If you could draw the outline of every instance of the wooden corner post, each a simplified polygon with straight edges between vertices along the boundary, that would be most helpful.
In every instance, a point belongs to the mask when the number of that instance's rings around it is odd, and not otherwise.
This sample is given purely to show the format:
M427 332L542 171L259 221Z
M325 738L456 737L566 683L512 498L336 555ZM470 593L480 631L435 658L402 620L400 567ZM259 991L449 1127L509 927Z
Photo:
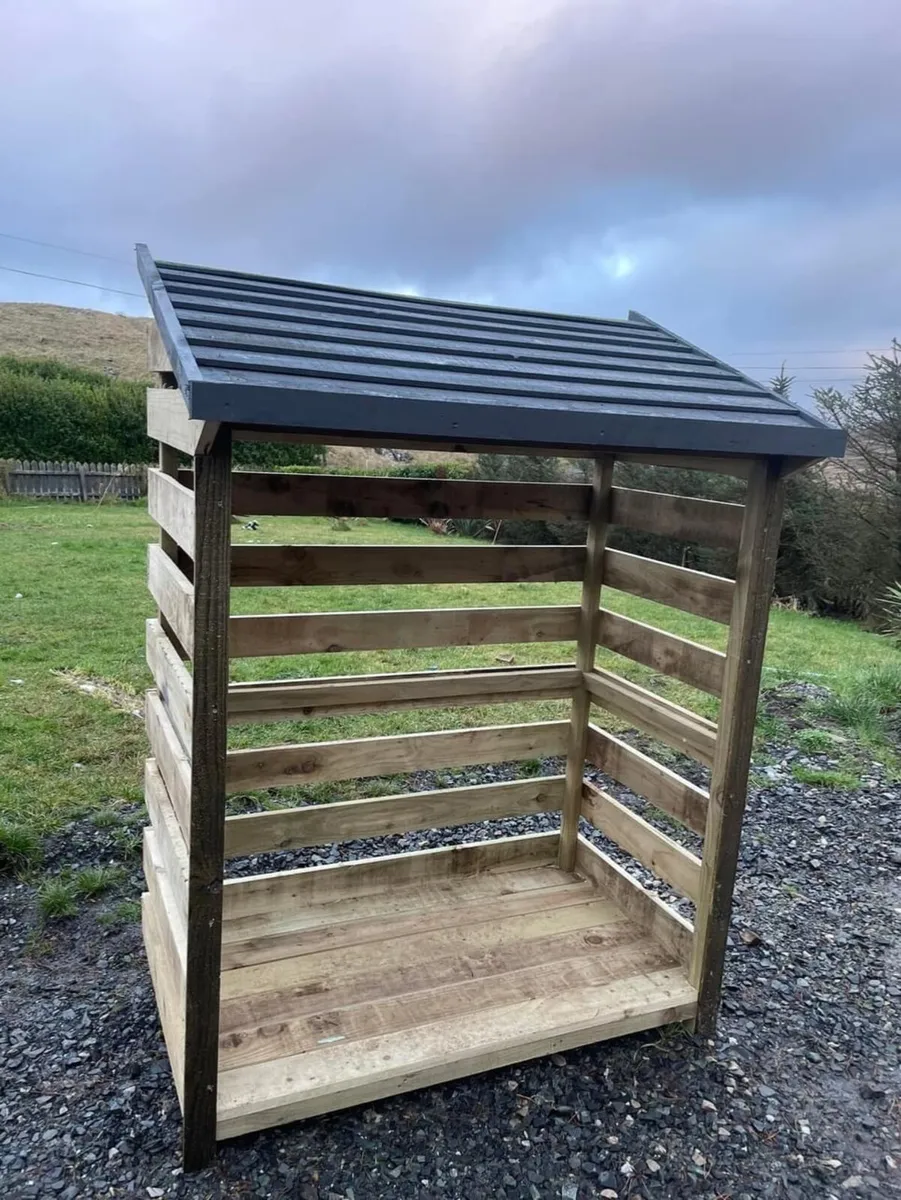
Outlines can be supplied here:
M691 983L698 988L697 1032L709 1037L715 1032L746 796L764 650L780 534L783 496L780 459L756 460L750 472L738 557L736 580L724 674L721 709L712 768L691 973Z
M185 1169L190 1171L206 1165L215 1153L216 1139L219 1011L225 818L228 680L229 668L228 633L230 575L231 430L220 426L207 453L194 455L195 532L194 536L193 701L186 971L185 1052L183 1147Z
M587 745L590 698L584 679L584 673L593 671L597 636L598 612L611 503L614 459L608 455L595 459L592 480L592 490L588 521L586 562L582 589L577 646L577 668L583 674L574 694L571 716L558 865L562 870L571 871L575 864Z

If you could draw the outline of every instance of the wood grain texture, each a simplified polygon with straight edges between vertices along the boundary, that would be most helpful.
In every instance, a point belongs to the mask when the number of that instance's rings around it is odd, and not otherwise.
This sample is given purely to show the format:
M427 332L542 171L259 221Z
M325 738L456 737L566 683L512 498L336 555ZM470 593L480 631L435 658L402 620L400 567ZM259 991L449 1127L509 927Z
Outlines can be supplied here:
M476 706L519 701L525 699L556 699L569 697L581 683L581 674L574 666L550 665L537 667L473 669L384 674L367 677L353 676L232 684L229 690L229 721L235 723L296 719L316 715L320 716L386 710L396 711L414 708Z
M152 755L155 759L185 838L189 845L190 831L191 785L191 760L180 741L166 709L156 691L151 689L145 695L145 722Z
M705 832L708 798L705 791L608 732L590 724L586 757L592 765L655 806L673 816L688 828L703 836Z
M196 529L193 680L193 769L191 775L190 838L186 989L184 1132L183 1137L185 1170L203 1167L215 1153L218 1062L218 1020L220 979L227 731L231 447L230 432L222 427L207 453L194 457Z
M161 546L151 544L148 548L148 588L159 609L161 616L170 628L188 657L193 657L194 639L194 587Z
M230 647L232 658L295 654L439 647L449 645L483 645L574 640L578 630L578 606L534 606L461 609L394 610L335 613L317 613L233 616L230 621Z
M623 850L664 881L693 900L698 896L701 860L606 792L589 781L584 781L582 815L596 828Z
M730 622L734 585L732 580L616 550L608 549L605 554L604 571L604 585L647 599L725 624Z
M230 751L227 756L227 789L232 794L243 790L285 786L328 780L354 779L489 762L500 762L560 754L565 751L567 722L551 721L519 725L484 727L445 731Z
M464 583L551 582L582 579L586 550L580 546L476 546L267 545L235 545L232 550L231 586L309 586Z
M184 925L171 900L164 868L154 845L154 832L147 828L144 837L144 867L149 889L141 897L143 939L159 1015L177 1096L182 1107L184 1094L185 958Z
M633 723L640 730L707 765L712 764L718 729L711 721L644 688L603 669L586 674L586 686L593 701L622 719Z
M181 391L175 388L147 388L147 436L190 456L207 453L219 428L217 423L190 419Z
M613 489L611 520L612 524L686 541L697 542L707 546L736 549L740 538L743 513L743 505L656 492L618 487Z
M654 893L645 889L641 883L580 834L578 838L576 868L577 872L592 880L646 933L657 941L686 968L691 960L694 932L692 925Z
M426 478L381 478L368 476L308 475L238 471L233 478L233 512L245 515L282 515L379 518L477 519L584 520L588 513L590 490L586 485Z
M155 841L170 889L172 898L183 924L187 924L189 859L187 845L173 805L170 799L155 759L145 760L144 785L145 803L153 830Z
M553 873L559 837L557 833L516 835L447 847L389 855L274 873L226 880L223 889L224 917L227 922L283 911L297 912L305 906L373 895L378 899L394 889L422 882L434 883L492 870L541 865Z
M166 634L158 620L150 619L146 622L146 658L155 682L158 693L185 752L190 756L192 730L193 680L183 663L175 647Z
M699 988L698 1031L710 1038L715 1029L738 857L762 665L781 524L783 489L779 459L757 462L750 478L739 554L735 596L726 661L718 738L712 770L704 858L696 920L697 932L690 979Z
M656 671L679 679L685 683L716 696L721 694L725 657L723 653L606 609L600 609L597 618L597 644L649 667Z
M284 809L227 817L225 832L225 856L232 857L413 831L550 811L562 806L563 776L551 776L366 799L336 802L302 808Z
M566 777L562 815L559 864L562 870L571 871L575 862L576 840L582 801L582 782L584 771L590 701L584 682L584 673L591 671L594 665L598 625L597 614L606 560L605 551L610 515L614 462L612 455L596 458L592 470L591 499L588 520L586 555L580 605L579 630L576 653L576 666L583 674L580 685L573 694L567 752Z
M157 523L190 558L194 558L194 500L193 491L168 474L153 468L147 468L147 494L149 514Z

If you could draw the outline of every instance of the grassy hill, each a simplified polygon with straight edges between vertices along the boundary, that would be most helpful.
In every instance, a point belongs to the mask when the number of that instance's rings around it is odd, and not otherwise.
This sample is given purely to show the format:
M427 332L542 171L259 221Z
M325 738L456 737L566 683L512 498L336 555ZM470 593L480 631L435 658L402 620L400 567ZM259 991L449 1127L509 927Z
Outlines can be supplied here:
M69 366L96 370L115 378L138 380L147 378L147 342L149 318L130 317L95 310L34 303L0 303L0 353L23 358L50 358Z

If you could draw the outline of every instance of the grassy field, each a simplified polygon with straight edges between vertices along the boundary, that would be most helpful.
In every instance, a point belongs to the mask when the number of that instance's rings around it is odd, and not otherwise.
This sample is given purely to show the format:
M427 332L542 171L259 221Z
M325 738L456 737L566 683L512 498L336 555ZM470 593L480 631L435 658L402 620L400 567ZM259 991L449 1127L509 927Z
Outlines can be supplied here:
M0 816L45 834L76 814L140 799L139 779L146 746L139 710L149 679L143 656L143 620L154 613L145 585L145 546L157 533L141 505L70 505L7 501L0 503ZM766 685L785 679L813 679L853 698L864 668L880 668L893 679L901 678L901 655L889 642L854 625L776 609L772 616L766 663ZM381 608L465 607L510 603L577 603L577 584L521 584L495 586L239 589L234 592L234 612L318 611ZM464 648L308 656L302 659L244 660L233 664L233 679L244 679L471 666L567 660L572 647L554 646ZM559 702L498 708L421 711L232 729L233 745L367 735L566 715L566 706ZM378 521L332 522L327 520L265 518L256 532L234 526L234 540L266 542L431 543L436 537L422 527ZM604 595L607 606L720 648L726 633L720 626L617 593ZM713 700L671 681L654 678L655 687L711 716L716 714ZM609 655L607 663L642 681L651 677L644 669ZM329 796L352 794L352 786L328 785Z

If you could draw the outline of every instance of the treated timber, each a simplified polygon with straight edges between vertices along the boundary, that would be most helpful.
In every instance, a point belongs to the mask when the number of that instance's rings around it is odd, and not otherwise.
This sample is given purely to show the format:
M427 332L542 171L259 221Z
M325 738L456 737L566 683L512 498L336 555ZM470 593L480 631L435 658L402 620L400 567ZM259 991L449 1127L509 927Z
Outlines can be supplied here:
M712 764L718 729L713 722L634 683L603 669L597 669L585 675L586 686L593 701L622 719L635 724L640 730L707 765Z
M152 754L155 759L185 838L189 842L190 832L191 782L192 770L191 761L175 730L166 708L155 690L149 690L145 698L145 723Z
M173 904L165 869L156 847L153 830L146 828L144 836L144 870L149 890L141 896L143 938L161 1025L178 1098L184 1109L185 1047L185 943L184 922Z
M229 923L246 918L282 911L299 911L304 905L352 898L356 900L368 894L385 895L395 888L424 881L441 880L491 870L539 865L553 871L559 837L557 833L517 835L448 847L409 852L254 876L226 880L223 889L225 921Z
M725 655L721 652L609 610L600 609L597 619L597 644L649 667L656 671L679 679L685 683L716 696L721 694Z
M561 807L563 792L563 776L552 776L316 805L303 808L285 809L227 817L225 833L225 856L232 857L373 837L551 811Z
M694 901L698 895L701 860L602 789L586 780L583 785L582 815L596 828L623 850L667 883Z
M193 694L193 682L177 651L158 620L150 619L146 623L146 658L155 682L158 693L184 750L190 756L191 746Z
M194 558L194 492L169 474L150 467L147 472L147 497L149 514L157 523L190 558Z
M596 768L678 820L688 828L703 836L705 831L708 797L704 790L608 732L590 724L587 748L587 759Z
M308 475L238 471L234 474L232 506L235 514L382 518L575 520L586 519L591 491L586 485L574 484L416 478L381 478L368 476Z
M580 546L476 546L264 545L235 545L232 551L231 586L307 586L466 583L497 583L577 580L583 576L586 549Z
M229 571L230 529L231 439L229 430L223 426L206 452L194 456L195 548L192 765L190 811L190 860L187 939L185 1053L186 1066L183 1133L185 1169L203 1167L215 1153L218 1063L218 1039L227 746Z
M696 920L697 932L690 977L699 990L698 1031L710 1038L715 1029L738 857L765 642L781 523L783 495L780 460L760 460L750 477L738 562L735 596L728 644L718 736L712 770L704 855Z
M189 856L183 833L156 762L153 758L145 760L144 787L144 798L159 853L174 902L182 922L186 926L189 865Z
M610 515L614 460L610 455L595 459L593 466L591 501L589 509L585 566L580 605L579 629L576 652L577 668L583 674L579 686L573 694L567 752L566 777L562 815L559 866L564 871L572 871L575 859L590 705L590 699L584 683L584 674L593 669L597 636L597 613L606 560L605 551Z
M730 579L619 551L608 549L605 554L604 571L604 585L647 599L725 624L730 621L734 584Z
M743 505L656 492L618 487L613 489L611 523L684 541L698 542L706 546L737 549L741 530Z
M315 715L321 716L384 710L398 711L411 708L476 706L520 701L526 699L557 699L569 697L581 682L581 674L575 667L550 665L510 669L496 668L384 674L367 677L353 676L232 684L229 690L229 720L233 723L295 719Z
M189 456L200 455L209 451L218 429L217 422L190 419L181 391L176 388L147 388L147 433L149 437Z
M577 843L576 871L595 882L638 926L657 941L686 967L691 960L694 932L692 925L654 893L644 888L641 883L579 833Z
M459 609L395 610L235 616L230 619L230 652L232 658L291 654L434 647L450 645L485 645L575 640L578 627L578 606L547 605L535 606Z
M567 722L552 721L517 725L483 727L445 731L230 751L227 757L227 788L230 793L251 789L288 786L319 781L374 777L430 769L523 759L561 754L565 751Z
M170 628L188 657L193 657L194 645L194 617L195 597L194 586L160 546L151 544L148 548L148 588L160 611L161 616Z

